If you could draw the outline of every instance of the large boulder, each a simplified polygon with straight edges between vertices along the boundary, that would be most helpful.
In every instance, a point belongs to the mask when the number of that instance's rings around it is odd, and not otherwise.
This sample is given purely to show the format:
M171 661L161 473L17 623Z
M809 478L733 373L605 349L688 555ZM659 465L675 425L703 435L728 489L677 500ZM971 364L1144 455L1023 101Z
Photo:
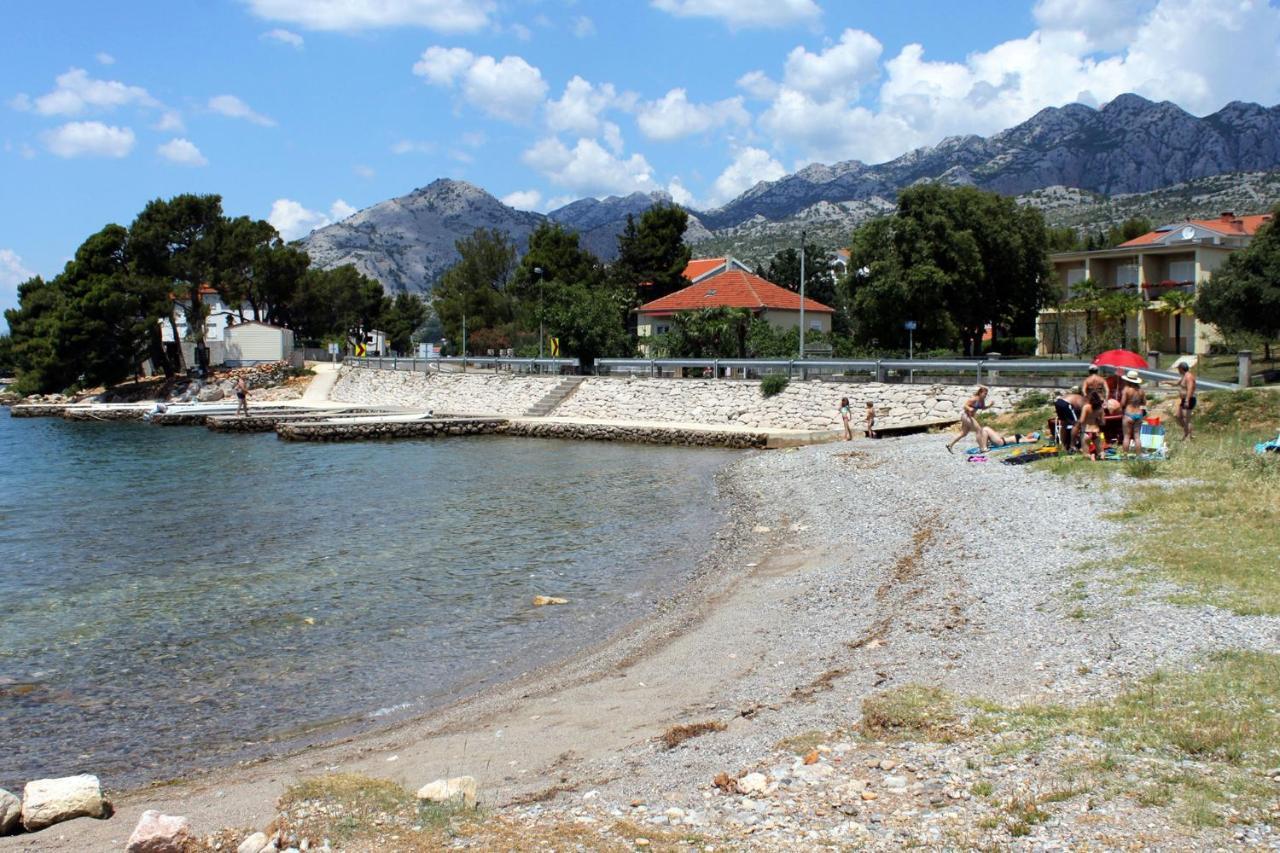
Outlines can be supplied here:
M128 840L125 853L184 853L196 844L196 840L191 830L189 822L185 817L165 815L155 810L145 810Z
M477 801L477 784L475 779L469 775L447 779L439 779L428 784L419 789L416 795L418 799L428 802L446 803L459 802L465 808L475 808Z
M0 836L12 834L19 829L21 818L21 801L17 796L6 790L0 788Z
M107 818L111 813L110 804L103 798L98 777L88 774L78 776L35 780L27 783L24 789L22 808L22 822L26 831L33 832L54 824L80 817Z
M197 396L198 402L213 402L223 399L225 395L223 391L220 387L211 385L202 389Z

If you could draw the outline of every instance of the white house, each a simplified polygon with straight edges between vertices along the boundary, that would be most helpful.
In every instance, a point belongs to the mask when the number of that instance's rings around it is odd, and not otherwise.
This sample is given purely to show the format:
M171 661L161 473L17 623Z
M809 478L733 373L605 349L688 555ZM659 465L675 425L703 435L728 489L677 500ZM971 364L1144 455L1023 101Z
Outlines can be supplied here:
M294 335L291 329L254 321L249 321L226 328L224 333L225 357L224 364L234 367L251 365L259 363L290 360L294 349Z

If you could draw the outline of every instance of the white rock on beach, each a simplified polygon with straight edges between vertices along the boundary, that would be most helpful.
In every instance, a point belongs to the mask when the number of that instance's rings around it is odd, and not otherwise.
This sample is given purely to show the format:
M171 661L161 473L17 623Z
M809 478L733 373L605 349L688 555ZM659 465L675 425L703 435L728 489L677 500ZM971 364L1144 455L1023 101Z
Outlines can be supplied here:
M25 829L30 832L37 831L53 824L81 817L106 818L110 813L109 805L102 795L99 779L90 773L77 776L36 780L27 783L24 789L22 808L22 819Z
M754 772L746 775L737 780L737 788L739 792L744 795L763 794L767 788L767 777L763 774L758 772Z
M237 853L261 853L268 845L269 838L264 832L256 832L243 840L237 849Z
M475 808L477 801L477 784L475 779L469 775L447 779L440 779L425 785L417 791L416 795L418 799L430 802L449 802L460 798L465 808Z
M156 810L145 810L127 843L126 853L185 853L196 841L186 817L165 815Z
M11 834L18 828L21 818L21 801L15 794L0 788L0 836Z
M541 595L535 595L532 600L533 605L537 607L555 605L563 605L568 603L567 599L560 597Z

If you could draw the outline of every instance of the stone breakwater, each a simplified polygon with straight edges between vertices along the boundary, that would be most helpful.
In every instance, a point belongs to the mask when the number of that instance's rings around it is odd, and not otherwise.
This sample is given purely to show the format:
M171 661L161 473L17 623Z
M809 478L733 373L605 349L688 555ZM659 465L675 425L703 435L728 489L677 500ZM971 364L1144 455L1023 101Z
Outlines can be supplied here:
M500 419L477 419L389 420L353 423L316 421L298 422L282 422L276 428L278 438L291 441L341 441L483 435L498 433L505 422Z
M506 423L499 431L503 434L526 437L611 441L702 447L720 447L734 449L766 448L770 436L764 432L755 432L603 423L563 423L552 421L521 420Z
M595 421L661 422L754 428L826 431L842 429L837 405L846 396L854 408L854 426L861 425L866 401L874 402L878 426L886 429L930 423L952 423L975 387L967 385L913 385L793 380L779 395L763 398L757 381L588 377L550 415ZM520 417L558 382L559 378L484 374L428 374L351 368L339 380L332 399L360 405L390 405L462 413ZM996 413L1008 410L1027 393L1026 389L992 387L989 408Z
M330 396L331 401L367 406L394 406L408 409L443 411L472 415L522 416L559 383L559 376L516 376L511 374L447 373L420 373L401 371L344 368Z

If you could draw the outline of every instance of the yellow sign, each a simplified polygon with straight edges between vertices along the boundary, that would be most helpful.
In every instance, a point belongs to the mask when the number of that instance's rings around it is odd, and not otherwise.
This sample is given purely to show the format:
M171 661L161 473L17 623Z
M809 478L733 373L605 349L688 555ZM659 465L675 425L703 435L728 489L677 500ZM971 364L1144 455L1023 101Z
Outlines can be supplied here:
M361 342L355 343L354 355L358 358L362 358L366 356L367 350L365 343Z
M560 343L558 337L550 337L549 340L551 357L556 358L560 356Z

